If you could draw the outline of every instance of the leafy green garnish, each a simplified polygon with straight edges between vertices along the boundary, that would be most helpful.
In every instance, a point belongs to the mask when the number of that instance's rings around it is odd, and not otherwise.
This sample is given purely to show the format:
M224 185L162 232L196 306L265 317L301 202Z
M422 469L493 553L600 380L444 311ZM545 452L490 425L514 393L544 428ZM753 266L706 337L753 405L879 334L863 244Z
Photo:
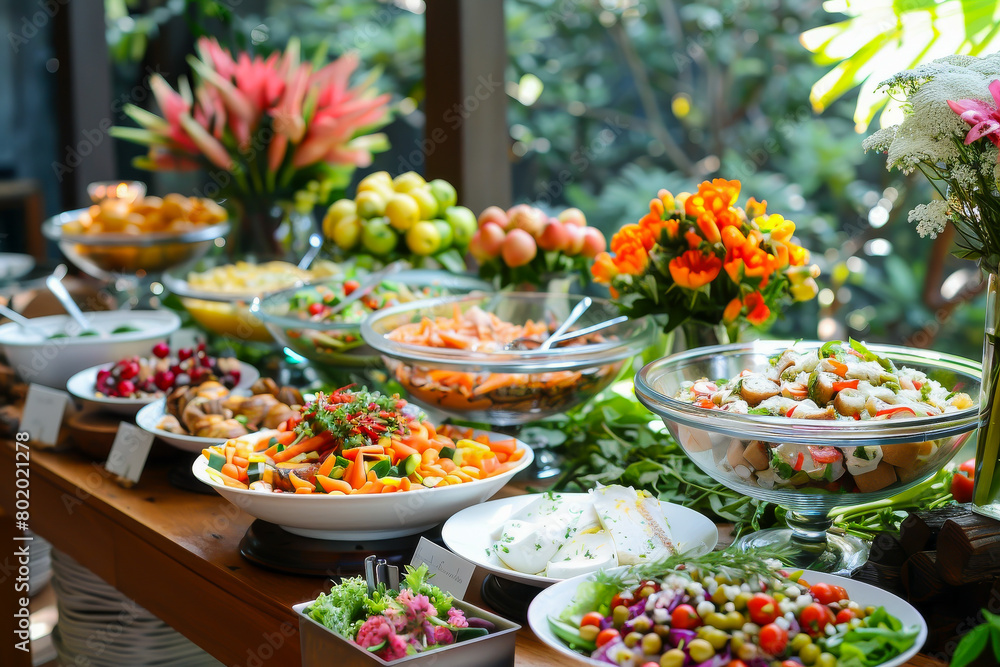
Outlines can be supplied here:
M888 359L880 356L871 351L862 343L851 338L849 340L851 348L860 354L865 361L875 361L881 365L886 371L895 372L895 368L892 362Z
M820 349L818 355L820 359L828 358L832 357L837 359L841 359L843 354L841 348L843 344L842 341L836 340L831 340L823 344Z
M838 665L845 667L873 667L888 661L904 652L912 646L919 631L918 627L903 628L901 621L888 613L884 607L880 607L863 619L861 626L846 631L828 638L824 642L827 650L838 658Z
M1000 616L991 613L983 608L982 613L985 621L968 632L961 640L955 650L949 667L965 667L981 655L985 650L988 642L990 644L996 661L1000 664Z
M795 476L798 472L789 464L780 458L776 449L772 453L771 466L782 479L788 480Z
M360 577L344 578L339 585L334 586L328 594L321 593L310 607L306 609L306 613L313 619L341 635L347 637L353 637L356 618L363 613L368 595L367 583Z
M410 589L416 594L423 594L427 596L437 611L440 617L444 617L453 604L453 597L435 585L428 583L428 568L427 564L422 564L416 569L409 565L405 566L406 572L402 585Z
M383 436L405 435L409 433L408 420L403 416L398 407L400 399L397 395L388 396L377 392L370 392L365 388L354 390L345 387L326 396L320 393L313 402L304 408L304 418L295 428L297 442L321 433L330 432L346 450L376 442Z

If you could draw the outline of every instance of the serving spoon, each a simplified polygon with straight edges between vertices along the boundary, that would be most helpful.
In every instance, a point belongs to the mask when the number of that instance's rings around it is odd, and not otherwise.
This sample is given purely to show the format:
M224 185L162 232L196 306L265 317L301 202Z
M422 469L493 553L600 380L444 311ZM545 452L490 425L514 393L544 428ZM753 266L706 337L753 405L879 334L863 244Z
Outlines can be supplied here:
M364 284L356 289L338 304L328 311L327 316L341 312L350 305L366 296L370 293L384 280L389 276L410 267L410 264L404 260L397 260L384 267L384 268L369 275L366 279Z
M48 276L45 281L46 286L59 301L66 311L77 323L80 327L80 334L90 331L94 331L93 327L73 300L69 293L61 281L61 277L65 275L67 270L65 264L60 264L52 275ZM96 332L98 336L103 336L103 332Z
M511 351L540 349L547 350L580 318L593 303L591 297L583 297L573 308L567 317L558 328L543 341L540 342L533 338L523 337L512 340L504 346L504 351Z
M308 238L310 249L306 252L297 265L300 270L305 270L309 268L318 255L322 246L323 240L322 236L318 233L314 233Z
M23 316L7 306L0 304L0 314L14 322L24 329L34 331L35 328L30 319Z

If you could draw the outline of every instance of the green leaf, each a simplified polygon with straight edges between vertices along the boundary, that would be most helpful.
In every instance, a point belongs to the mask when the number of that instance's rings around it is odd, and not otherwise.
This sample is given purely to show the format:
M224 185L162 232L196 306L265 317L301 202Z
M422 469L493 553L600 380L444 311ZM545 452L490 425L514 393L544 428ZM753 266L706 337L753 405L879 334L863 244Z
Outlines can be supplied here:
M979 656L985 648L989 637L990 628L985 623L976 627L965 635L961 640L956 648L949 667L964 667L969 664Z

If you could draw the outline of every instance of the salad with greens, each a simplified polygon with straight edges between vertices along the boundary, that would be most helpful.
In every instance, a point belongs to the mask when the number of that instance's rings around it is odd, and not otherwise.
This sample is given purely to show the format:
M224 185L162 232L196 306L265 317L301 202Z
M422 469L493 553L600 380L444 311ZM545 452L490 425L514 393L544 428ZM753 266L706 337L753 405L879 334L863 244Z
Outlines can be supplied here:
M780 569L780 563L762 553L725 551L691 558L680 555L655 563L597 573L579 585L572 603L558 616L547 619L554 634L570 648L600 662L627 667L770 667L775 664L784 667L875 667L911 649L919 633L918 626L906 627L883 607L861 606L838 584L806 582L801 571L793 573Z
M327 594L322 594L304 611L310 617L336 633L386 661L392 661L486 635L495 630L494 624L484 619L466 616L462 610L453 605L453 597L428 582L428 569L425 564L417 568L406 566L406 574L399 591L388 589L382 583L370 594L366 581L361 577L345 578Z

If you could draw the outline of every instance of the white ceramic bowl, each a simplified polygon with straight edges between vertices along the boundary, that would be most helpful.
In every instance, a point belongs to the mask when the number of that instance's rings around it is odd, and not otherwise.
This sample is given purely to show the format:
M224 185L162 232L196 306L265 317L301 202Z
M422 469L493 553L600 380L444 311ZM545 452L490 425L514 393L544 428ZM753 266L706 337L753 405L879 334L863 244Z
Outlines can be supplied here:
M279 526L290 533L316 539L339 540L362 540L385 539L420 533L441 523L458 511L485 501L494 495L515 475L533 462L533 452L525 443L518 441L517 448L525 450L518 466L502 474L485 479L440 488L415 490L385 494L360 494L345 496L330 496L323 494L268 493L227 487L214 481L206 472L207 462L204 456L199 456L192 467L195 476L247 514ZM475 431L476 436L485 433L491 438L509 439L509 436L491 432Z
M167 310L145 310L141 311L102 311L85 313L95 330L108 333L106 337L95 336L73 337L49 339L50 335L62 332L79 333L79 326L66 314L31 319L33 327L27 331L13 321L0 326L0 344L10 364L24 381L62 389L73 375L96 364L114 362L124 357L147 354L155 342L167 339L180 325L180 319L174 312ZM139 331L117 334L109 334L113 329L124 325L136 327Z
M35 259L30 255L18 253L0 253L0 282L11 280L16 280L28 274L35 266Z
M66 387L70 394L77 398L86 405L90 405L104 411L125 416L134 416L143 407L161 398L157 396L149 396L141 398L128 398L105 396L97 396L95 391L96 379L99 370L112 368L116 362L111 362L86 369L72 376L68 381ZM259 377L259 373L256 368L244 362L239 362L240 372L240 381L233 389L249 389Z
M844 587L852 600L863 606L882 606L901 621L904 627L919 626L919 633L910 649L895 658L881 664L877 667L899 667L916 655L927 639L928 629L925 621L915 608L900 598L872 585L821 572L807 570L801 576L812 584L827 583ZM528 611L528 622L532 630L541 641L568 658L576 664L606 667L609 663L591 659L575 652L554 635L548 622L550 616L557 617L571 604L581 583L595 575L589 574L565 580L542 591L532 602ZM617 568L607 572L615 572L625 568Z
M541 588L548 587L563 580L539 575L521 573L509 568L500 561L492 550L496 534L504 523L513 515L538 498L536 494L530 494L494 500L464 509L448 519L442 529L442 539L450 550L465 559L501 578ZM712 521L697 511L674 504L660 501L661 507L679 552L689 552L698 555L712 551L718 542L718 529ZM581 493L561 493L564 498L572 499L588 495Z

